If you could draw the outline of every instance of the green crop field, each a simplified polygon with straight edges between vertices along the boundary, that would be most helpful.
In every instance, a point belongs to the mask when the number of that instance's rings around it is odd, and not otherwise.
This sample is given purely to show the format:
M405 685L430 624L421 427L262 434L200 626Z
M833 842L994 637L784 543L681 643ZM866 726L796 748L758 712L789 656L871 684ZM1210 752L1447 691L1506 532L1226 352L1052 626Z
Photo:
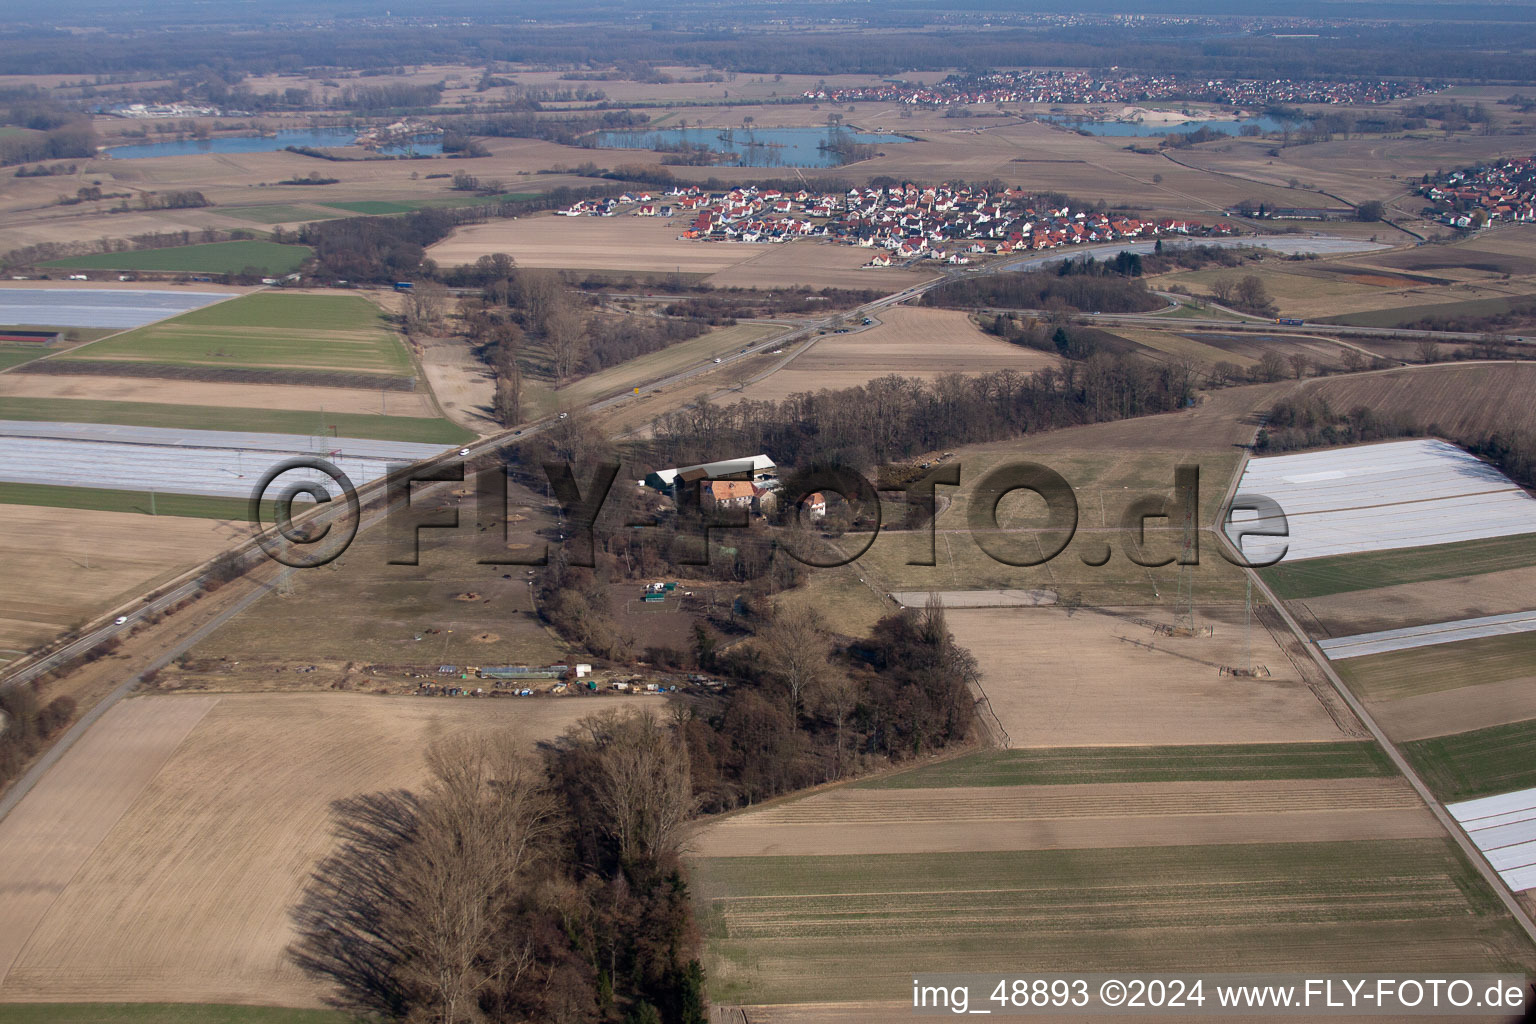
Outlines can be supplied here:
M385 322L384 313L376 306L359 295L316 295L278 291L263 291L195 310L176 318L177 324L200 327L254 327L293 330L352 331L382 328Z
M247 520L249 511L248 500L236 498L140 491L0 482L0 504L40 506L180 517L231 520ZM270 507L264 521L272 522Z
M218 211L220 215L263 224L277 224L334 219L342 217L341 213L305 205L280 204L271 206L221 207Z
M1402 749L1437 797L1447 802L1469 799L1536 787L1536 720L1527 720L1463 733L1410 742L1402 745Z
M474 434L444 419L347 413L323 413L318 410L295 410L62 399L41 399L0 397L0 419L58 422L112 423L133 426L164 427L184 429L228 430L310 435L333 432L343 437L416 442L448 446L462 444L475 438Z
M898 789L1140 782L1327 779L1388 776L1395 773L1385 752L1373 742L1359 742L1126 747L1043 748L983 751L857 784L858 788Z
M48 354L53 350L41 345L15 344L6 344L0 343L0 370L24 363Z
M1473 576L1495 571L1536 565L1536 533L1447 544L1319 558L1278 565L1259 571L1279 599L1295 600L1402 584Z
M42 266L70 269L92 269L134 271L237 273L248 268L255 268L268 275L280 275L295 272L312 253L310 247L261 241L234 241L159 249L72 257L47 263Z
M1536 632L1485 637L1336 661L1332 666L1357 695L1381 702L1468 686L1536 676Z
M1332 970L1507 969L1536 962L1536 951L1450 839L854 856L708 858L693 861L694 888L707 938L707 973L714 998L748 1003L902 999L915 972L1155 970L1177 966L1185 971L1291 969L1298 963L1327 963Z
M324 296L278 292L262 292L223 302L87 346L59 358L111 359L198 366L313 368L404 375L413 373L413 364L379 308L360 296Z
M0 1003L0 1024L348 1024L356 1019L339 1011L213 1004L174 1003Z
M421 208L424 204L420 202L390 201L381 200L363 200L359 201L328 202L320 204L327 208L364 215L389 215L406 213Z

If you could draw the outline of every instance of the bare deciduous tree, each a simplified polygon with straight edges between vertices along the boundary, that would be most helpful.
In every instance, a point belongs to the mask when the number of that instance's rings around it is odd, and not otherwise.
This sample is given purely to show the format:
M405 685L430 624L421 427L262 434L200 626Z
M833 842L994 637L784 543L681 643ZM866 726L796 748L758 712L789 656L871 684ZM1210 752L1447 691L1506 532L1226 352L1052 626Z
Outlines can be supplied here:
M814 707L833 721L835 729L835 775L840 778L846 767L845 730L849 717L857 706L862 691L856 681L845 672L830 671L822 674L814 684L809 698Z
M423 281L415 284L407 295L405 315L407 329L412 333L420 333L432 331L447 309L449 294L445 286L436 281Z
M777 611L771 623L758 634L769 669L787 688L791 720L797 722L802 702L807 691L815 687L828 670L827 659L830 645L813 612L801 605Z
M1265 351L1261 357L1256 367L1256 373L1262 380L1270 382L1277 381L1283 378L1285 374L1285 360L1275 351Z
M567 305L561 304L552 309L544 319L544 331L546 342L550 350L554 373L562 381L572 376L580 365L584 354L585 328L576 312Z
M494 359L496 373L495 414L504 425L511 426L522 420L521 406L523 386L523 373L519 359L524 338L521 329L509 322L499 322L493 331Z
M528 883L529 869L555 838L559 822L558 805L538 768L521 756L508 735L500 734L455 739L431 748L427 759L433 777L422 806L417 834L401 853L394 882L402 895L397 912L386 919L409 955L398 968L404 981L427 996L417 1004L438 1024L455 1024L481 1020L477 996L490 985L513 986L534 963L531 942L503 933L513 904Z
M1233 298L1245 309L1257 312L1267 311L1271 306L1271 300L1262 279L1255 275L1246 275L1237 282Z
M678 854L684 829L697 807L692 791L689 763L685 749L650 710L623 715L611 711L585 720L581 723L596 756L594 776L589 780L596 805L602 817L600 828L614 841L621 859L629 864L643 860L665 862Z
M538 877L533 868L555 842L560 825L559 804L538 767L520 755L509 735L492 735L458 739L433 747L427 758L432 777L425 795L389 794L346 802L336 808L342 847L318 867L295 916L301 936L289 952L301 967L340 983L345 1004L389 1016L448 1024L471 1024L483 1019L479 999L489 988L512 989L534 964L533 943L526 937L509 933L516 903Z

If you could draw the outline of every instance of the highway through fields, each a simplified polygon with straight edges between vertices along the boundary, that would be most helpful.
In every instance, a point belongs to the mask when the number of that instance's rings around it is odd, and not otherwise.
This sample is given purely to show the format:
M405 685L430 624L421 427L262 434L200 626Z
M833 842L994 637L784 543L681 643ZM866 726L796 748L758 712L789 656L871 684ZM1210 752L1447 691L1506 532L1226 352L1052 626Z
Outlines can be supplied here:
M838 320L855 324L864 317L875 319L881 310L919 297L935 287L964 276L1036 269L1068 258L1115 253L1124 250L1150 252L1155 241L1077 247L1070 254L1056 251L974 267L957 268L942 277L908 287L853 309L806 322L783 333L743 347L743 351L641 385L642 393L670 388L733 363L807 340L813 343ZM65 664L104 641L130 630L146 617L189 597L201 587L206 565L188 572L169 590L142 606L110 611L95 628L57 650L21 663L6 673L0 686L18 685ZM1339 238L1288 236L1218 239L1213 242L1230 246L1261 244L1283 252L1337 252L1366 251L1383 247ZM466 447L462 456L449 452L419 465L432 467L494 454L515 438L526 439L554 426L560 413L482 438ZM590 411L601 411L634 399L634 390L628 390L594 400L585 407ZM339 502L315 508L306 518L317 524L333 522L345 509ZM1272 332L1274 327L1266 323L1244 324L1231 321L1211 321L1225 332L1244 328ZM385 481L378 480L359 488L359 498L365 505L380 495ZM759 376L768 376L813 346L805 344ZM359 532L386 518L387 509L363 517ZM447 484L436 484L416 490L418 502ZM167 663L192 645L188 644L160 653ZM129 692L145 669L124 684L121 696ZM1449 333L1419 332L1436 338L1460 338ZM71 728L55 747L60 747L76 733ZM1405 332L1354 328L1399 336ZM254 602L266 589L258 588L246 603ZM246 542L236 550L253 551L254 542ZM1194 326L1200 321L1184 320L1176 326ZM123 623L114 622L114 615L127 615ZM1166 319L1155 321L1161 326L1170 326ZM1340 333L1330 326L1327 333ZM1288 325L1287 333L1298 329Z
M722 358L718 364L712 360L639 386L642 394L671 388L734 363L809 340L813 343L837 321L857 325L865 316L875 320L880 310L915 299L939 285L968 276L1032 270L1067 259L1091 255L1099 256L1125 251L1151 253L1157 244L1153 240L1076 247L1068 253L1053 250L1021 258L1002 259L985 265L954 268L938 279L915 284L858 307L802 323ZM133 625L136 620L176 594L179 601L193 591L199 573L194 571L173 591L144 608L129 612L130 620L120 626L110 621L37 662L28 662L6 674L5 685L30 678L59 665ZM1288 254L1360 252L1388 248L1378 244L1325 236L1280 235L1213 239L1189 239L1187 244L1212 244L1226 247L1259 246ZM1145 313L1092 317L1093 322L1153 323L1162 327L1216 326L1224 331L1254 331L1273 334L1274 326L1266 322L1180 320L1177 324ZM531 437L557 422L557 416L551 416L486 437L467 446L469 459L496 452L513 439ZM1478 337L1448 332L1403 332L1377 328L1348 328L1348 332L1457 339ZM621 405L637 397L631 387L595 400L585 407L595 412ZM770 375L813 347L805 344L757 376L755 380ZM315 511L321 522L330 521L340 510L331 506ZM378 480L358 491L365 503L383 483ZM423 464L440 464L458 457L449 453ZM1312 328L1326 334L1345 333L1339 327ZM1306 328L1287 325L1285 332L1292 333ZM1165 244L1184 244L1179 240L1165 240Z
M875 320L881 310L911 300L944 283L967 276L1036 269L1066 259L1128 251L1149 252L1155 248L1155 240L1076 247L1069 253L1054 250L1026 257L995 261L986 265L953 269L942 277L905 288L859 307L805 322L721 358L721 363L709 361L639 386L642 394L671 388L734 363L809 340L813 344L838 318L855 326L864 316ZM142 617L185 598L197 588L200 570L193 570L173 590L145 606L128 611L129 621L116 625L109 612L104 624L35 662L24 661L5 675L3 686L29 680L80 655L98 643L129 629ZM1230 247L1258 244L1285 253L1337 253L1370 251L1384 246L1328 236L1283 235L1218 239L1189 239L1189 244L1215 244ZM558 422L554 415L470 443L467 459L494 453L513 439L531 437ZM1267 323L1181 320L1176 327L1215 326L1225 331L1248 330L1273 333L1273 326ZM593 401L585 408L595 412L621 405L637 397L631 388ZM1170 321L1144 314L1092 317L1095 322L1153 323L1168 328ZM803 345L758 375L755 380L773 374L813 346ZM320 522L330 521L340 510L331 506L316 511ZM1354 328L1350 331L1401 336L1405 333L1376 328ZM365 503L382 484L381 480L359 490ZM1421 335L1440 338L1474 337L1446 333L1416 332ZM456 456L446 455L425 464L440 464ZM1315 328L1330 334L1342 333L1337 327ZM1306 328L1286 326L1286 334Z

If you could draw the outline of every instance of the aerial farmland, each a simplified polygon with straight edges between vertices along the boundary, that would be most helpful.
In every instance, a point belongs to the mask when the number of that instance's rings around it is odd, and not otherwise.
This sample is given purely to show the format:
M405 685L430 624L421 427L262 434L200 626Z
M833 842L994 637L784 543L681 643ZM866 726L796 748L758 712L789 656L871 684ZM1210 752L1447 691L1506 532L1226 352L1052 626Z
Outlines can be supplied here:
M1317 978L1498 976L1510 999L1457 1019L1512 1020L1536 989L1536 161L1532 26L1516 8L1447 4L1285 12L1161 0L1143 10L816 5L464 4L449 17L376 5L92 4L15 0L0 19L0 565L0 1024L883 1024L922 1012L993 1012L1005 979L1104 975L1159 984L1264 971L1292 995Z

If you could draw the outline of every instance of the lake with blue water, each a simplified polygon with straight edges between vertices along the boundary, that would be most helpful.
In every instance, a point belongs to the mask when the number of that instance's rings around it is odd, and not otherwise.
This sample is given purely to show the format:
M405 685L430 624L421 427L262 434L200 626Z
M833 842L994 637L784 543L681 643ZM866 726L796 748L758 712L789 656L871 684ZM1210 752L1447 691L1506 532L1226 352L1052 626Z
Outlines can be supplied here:
M723 155L717 162L721 166L775 167L833 167L844 162L837 150L824 147L836 142L885 146L911 141L900 136L861 132L849 128L806 127L802 128L664 128L644 130L613 130L596 133L592 141L598 148L676 150L683 147L704 148Z
M1239 135L1243 127L1253 125L1266 132L1282 130L1283 126L1279 120L1264 116L1235 120L1196 121L1170 125L1165 124L1104 121L1055 115L1042 115L1038 120L1059 126L1087 132L1094 135L1112 137L1152 137L1170 134L1190 134L1204 127L1228 135Z

